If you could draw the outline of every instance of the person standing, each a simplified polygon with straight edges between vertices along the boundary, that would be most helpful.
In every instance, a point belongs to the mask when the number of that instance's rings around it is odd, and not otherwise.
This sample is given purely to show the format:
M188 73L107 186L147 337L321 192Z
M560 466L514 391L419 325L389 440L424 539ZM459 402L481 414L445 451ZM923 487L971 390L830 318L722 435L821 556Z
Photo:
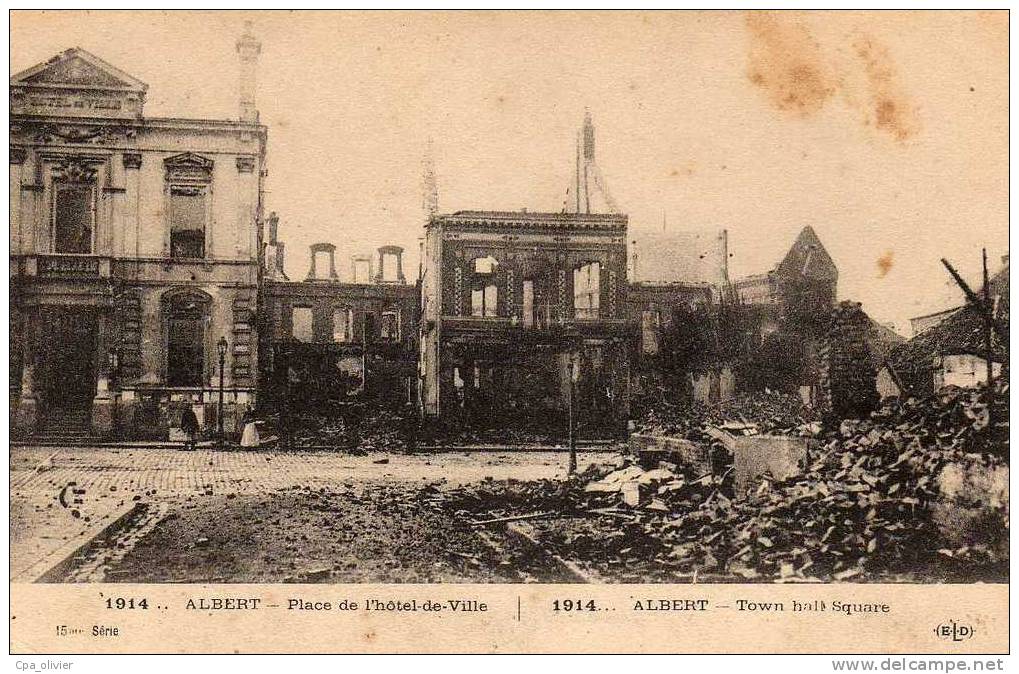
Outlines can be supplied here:
M182 414L180 426L186 437L185 442L185 450L190 451L195 450L196 438L199 429L199 422L191 406L187 406Z
M404 406L403 411L403 431L406 449L406 453L411 454L415 453L417 449L419 425L419 419L416 407L412 402L408 401Z
M258 431L254 413L250 406L247 406L242 419L242 426L243 430L240 444L242 448L257 448L260 444L260 437Z

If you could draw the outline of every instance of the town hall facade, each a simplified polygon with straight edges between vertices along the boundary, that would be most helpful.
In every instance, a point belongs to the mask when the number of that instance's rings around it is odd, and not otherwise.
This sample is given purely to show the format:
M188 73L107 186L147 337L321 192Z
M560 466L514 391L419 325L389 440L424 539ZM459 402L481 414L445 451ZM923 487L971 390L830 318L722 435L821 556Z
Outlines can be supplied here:
M255 66L261 45L248 33L236 43L240 61L240 115L234 121L145 117L146 84L78 47L10 78L11 421L14 432L21 435L166 437L185 407L191 407L205 426L218 424L219 396L223 391L223 426L232 429L241 410L254 403L257 374L256 300L259 280L264 169L267 133L254 108Z

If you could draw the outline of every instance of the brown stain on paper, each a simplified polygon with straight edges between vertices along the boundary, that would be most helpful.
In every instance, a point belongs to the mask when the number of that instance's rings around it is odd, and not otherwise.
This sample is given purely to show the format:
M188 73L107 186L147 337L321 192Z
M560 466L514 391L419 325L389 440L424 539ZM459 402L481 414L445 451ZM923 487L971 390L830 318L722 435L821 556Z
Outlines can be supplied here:
M863 112L862 125L890 135L896 141L905 142L919 133L919 111L905 94L888 48L871 36L861 35L852 41L850 67L854 74L863 74L864 97L854 97L851 77L847 79L844 66L827 57L805 23L788 14L763 11L747 12L745 21L750 35L749 65L747 75L750 82L765 93L772 105L779 110L801 117L807 117L819 112L838 92L849 107Z
M877 129L887 133L900 142L908 140L919 132L919 118L918 111L903 92L898 80L898 76L888 49L871 37L862 36L853 43L854 52L862 63L870 90L870 108L865 123L872 124Z
M677 167L672 169L669 173L669 177L675 178L682 177L690 177L694 175L697 169L697 163L691 160L690 160Z
M751 12L746 15L746 23L751 35L751 45L748 78L756 86L762 89L776 108L803 116L808 116L819 111L836 92L837 81L822 55L819 45L803 23L790 21L771 12Z
M878 278L884 278L889 273L893 266L893 259L894 255L893 251L889 250L877 259L878 274Z

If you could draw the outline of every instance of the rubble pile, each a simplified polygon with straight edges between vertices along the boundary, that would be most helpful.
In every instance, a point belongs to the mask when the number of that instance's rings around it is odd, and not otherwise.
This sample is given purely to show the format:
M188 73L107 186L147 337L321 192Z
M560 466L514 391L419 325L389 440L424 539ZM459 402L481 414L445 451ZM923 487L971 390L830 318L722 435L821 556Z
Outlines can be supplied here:
M348 406L343 409L329 414L313 413L295 413L290 416L288 434L283 443L289 449L327 448L361 454L371 451L390 451L399 452L406 449L409 430L407 415L391 409L362 406Z
M1004 459L986 451L987 407L979 391L948 388L932 399L894 402L864 420L847 421L820 437L800 474L780 482L767 474L756 482L745 499L733 496L731 474L688 475L670 463L645 471L629 457L565 483L487 484L471 495L462 495L457 506L475 514L480 507L502 516L553 513L536 521L542 544L558 554L601 569L624 569L650 577L676 580L712 577L735 580L793 582L985 579L1007 579L1008 497L983 508L980 538L961 545L950 542L931 514L947 496L938 478L946 467L961 467L962 472L983 474L1008 465Z
M441 446L460 446L496 444L503 445L515 445L561 443L565 441L565 422L563 422L564 429L558 433L512 427L508 425L504 427L487 429L479 429L468 426L437 429L430 435L430 443Z
M357 446L363 451L391 451L398 452L403 451L407 448L408 423L416 420L408 420L405 414L387 408L368 409L360 418L357 428Z
M612 471L612 465L593 465L578 475L578 480L564 481L550 480L524 481L516 480L498 481L488 478L479 483L448 490L443 495L444 506L463 518L473 519L483 512L483 518L494 518L509 517L537 512L553 512L557 514L571 515L580 514L588 502L583 493L583 484L596 481Z
M350 440L347 425L341 416L327 417L306 413L292 415L289 424L287 446L295 449L327 446L339 448L350 447Z
M800 396L776 392L764 392L739 395L715 405L692 404L688 405L661 405L656 409L649 410L636 424L636 432L657 435L681 437L693 440L710 441L710 436L705 432L708 427L722 427L726 425L742 424L760 433L804 435L815 436L821 432L816 415L808 408L804 406Z

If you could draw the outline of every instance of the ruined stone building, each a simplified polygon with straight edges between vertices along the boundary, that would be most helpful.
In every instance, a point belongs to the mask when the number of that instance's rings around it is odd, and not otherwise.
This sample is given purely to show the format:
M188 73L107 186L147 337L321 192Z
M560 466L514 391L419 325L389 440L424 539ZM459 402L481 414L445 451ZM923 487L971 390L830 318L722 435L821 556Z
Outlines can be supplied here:
M781 261L767 273L744 277L732 282L733 295L756 333L754 339L758 346L757 370L772 371L772 375L753 376L756 385L782 389L796 387L807 404L817 399L821 366L818 353L820 341L826 332L837 297L838 269L811 226L803 228Z
M14 432L28 434L166 437L185 407L192 406L204 425L215 428L220 374L218 344L224 342L226 429L231 430L237 409L255 401L257 349L255 320L263 194L263 172L267 135L254 107L255 65L261 45L248 33L235 44L240 58L240 111L237 119L219 120L148 117L144 113L147 85L82 49L74 48L10 78L11 403Z
M987 353L984 319L979 310L970 303L943 313L947 316L932 325L926 326L908 341L894 345L878 365L878 391L883 396L927 396L946 386L972 387L986 385L988 374L988 354L991 361L990 376L999 377L1007 366L1009 345L1007 332L1010 302L1009 279L1009 255L1003 255L1000 269L988 279L986 290L992 305L997 327L992 333L991 352ZM977 290L978 296L984 297L985 287Z
M627 315L638 327L636 347L631 360L631 387L634 395L651 394L655 388L667 385L662 381L659 355L664 333L678 320L691 321L719 301L728 281L728 235L726 230L668 230L663 215L663 229L659 232L645 232L631 235L629 252L630 280L627 290ZM691 378L695 391L709 397L714 390L716 399L720 394L718 376L714 375L714 381L707 381L708 374Z
M838 269L812 227L808 226L803 228L779 264L768 273L744 277L733 282L733 290L745 305L774 307L774 321L797 326L797 330L814 330L819 316L825 316L835 304L837 295Z
M635 325L627 315L626 215L613 214L464 211L430 217L426 227L419 368L421 405L425 416L470 425L564 426L573 372L579 428L590 435L614 435L624 431L629 412L628 365Z
M408 283L403 271L403 249L398 246L381 246L376 256L352 255L348 279L344 280L336 262L336 247L328 242L311 245L309 270L303 282L286 280L279 257L266 257L266 264L277 273L265 272L260 303L261 364L263 403L277 410L288 404L321 408L322 404L366 396L384 402L399 404L416 401L416 367L419 303L419 289ZM272 242L282 249L271 230Z

